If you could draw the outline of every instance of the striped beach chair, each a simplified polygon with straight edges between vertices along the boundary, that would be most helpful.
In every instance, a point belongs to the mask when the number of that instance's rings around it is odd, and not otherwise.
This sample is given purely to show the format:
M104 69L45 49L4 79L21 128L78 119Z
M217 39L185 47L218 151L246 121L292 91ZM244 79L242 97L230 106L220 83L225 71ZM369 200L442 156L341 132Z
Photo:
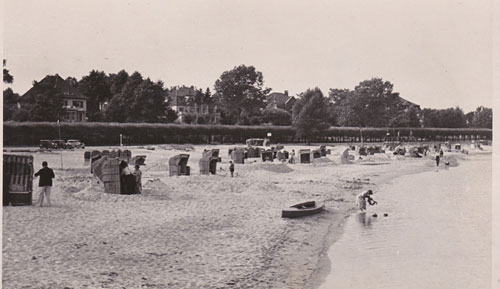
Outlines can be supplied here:
M32 205L33 181L34 173L33 160L33 156L29 155L19 155L3 154L3 164L4 188L8 188L8 192L4 192L4 206L10 203L13 205Z

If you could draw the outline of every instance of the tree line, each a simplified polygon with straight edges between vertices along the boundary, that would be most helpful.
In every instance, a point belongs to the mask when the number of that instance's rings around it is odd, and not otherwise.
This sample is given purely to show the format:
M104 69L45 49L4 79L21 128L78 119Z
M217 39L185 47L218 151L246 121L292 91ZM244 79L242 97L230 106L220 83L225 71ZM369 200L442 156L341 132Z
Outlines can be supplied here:
M205 92L200 89L185 101L185 105L204 104L216 107L221 116L221 123L231 125L291 125L299 137L314 138L323 130L331 126L354 127L424 127L447 128L492 128L492 109L480 106L474 111L465 114L461 108L433 109L428 108L420 109L419 105L410 102L400 97L399 93L393 91L393 83L378 78L362 81L353 89L330 89L327 96L318 88L309 89L297 95L297 100L291 111L266 107L266 96L271 92L270 88L265 87L263 74L252 66L240 65L222 73L215 82L213 95L208 87ZM87 96L87 116L89 122L172 123L177 119L177 113L171 109L165 97L168 90L161 81L153 81L137 72L130 74L124 70L109 75L102 71L93 70L79 80L72 78L75 86L81 93ZM55 91L52 83L41 84L34 81L35 94L28 98L23 98L9 88L4 91L4 121L56 121L64 112L62 105L63 96L60 91ZM7 69L4 59L4 83L12 83L14 79ZM185 122L192 122L192 119L186 118Z

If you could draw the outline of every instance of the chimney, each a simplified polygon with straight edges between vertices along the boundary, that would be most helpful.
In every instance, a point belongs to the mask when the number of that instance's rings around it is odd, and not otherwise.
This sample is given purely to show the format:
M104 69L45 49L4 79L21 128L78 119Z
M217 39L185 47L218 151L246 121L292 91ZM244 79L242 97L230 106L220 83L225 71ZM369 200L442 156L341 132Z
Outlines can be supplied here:
M288 95L288 90L285 90L284 93L287 97Z

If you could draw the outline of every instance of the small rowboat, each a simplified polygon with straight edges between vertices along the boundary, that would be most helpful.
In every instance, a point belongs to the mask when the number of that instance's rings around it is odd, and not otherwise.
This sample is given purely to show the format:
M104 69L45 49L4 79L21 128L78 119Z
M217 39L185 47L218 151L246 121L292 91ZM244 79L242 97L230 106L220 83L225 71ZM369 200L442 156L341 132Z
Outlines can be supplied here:
M323 203L316 205L316 201L310 201L302 203L301 203L294 205L287 209L282 210L282 217L285 218L293 218L307 216L319 213L320 212L324 209L324 205Z

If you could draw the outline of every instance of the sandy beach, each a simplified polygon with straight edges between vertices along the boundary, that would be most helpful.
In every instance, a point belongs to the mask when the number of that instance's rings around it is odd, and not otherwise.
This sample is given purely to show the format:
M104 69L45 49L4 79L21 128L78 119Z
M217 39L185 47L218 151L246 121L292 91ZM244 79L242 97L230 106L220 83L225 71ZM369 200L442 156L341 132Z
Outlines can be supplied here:
M34 153L36 171L41 167L41 161L48 161L56 175L52 192L52 207L3 207L3 288L316 288L329 246L340 237L347 217L355 211L355 196L364 189L373 189L378 194L384 194L377 189L397 177L436 169L432 157L413 158L386 153L358 158L350 164L341 164L340 157L346 145L327 146L333 153L322 158L313 160L311 164L264 163L259 159L249 159L245 165L237 164L234 179L229 176L227 150L235 146L155 146L155 151L137 147L129 147L133 155L146 155L146 166L142 167L143 175L143 195L105 195L102 182L90 174L90 168L84 165L83 150L45 153ZM293 204L307 200L325 201L326 210L318 215L297 219L281 219L281 210ZM204 148L221 148L222 163L218 164L217 175L199 175L198 161ZM168 158L179 153L190 153L191 176L168 177ZM491 147L485 147L483 151L470 149L468 154L457 152L446 152L443 162L450 161L451 169L479 157L491 157ZM314 146L285 145L286 149L318 148ZM34 202L38 197L38 180L35 179Z

